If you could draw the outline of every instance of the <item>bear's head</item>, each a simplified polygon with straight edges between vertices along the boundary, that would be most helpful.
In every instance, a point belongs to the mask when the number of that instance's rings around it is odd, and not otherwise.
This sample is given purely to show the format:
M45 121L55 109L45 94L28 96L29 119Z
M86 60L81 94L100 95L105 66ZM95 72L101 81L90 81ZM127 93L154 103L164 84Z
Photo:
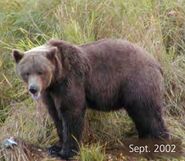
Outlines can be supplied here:
M44 46L37 47L23 53L17 50L13 50L13 56L16 63L16 70L18 74L26 84L28 88L29 92L34 99L38 99L41 95L41 93L49 87L54 79L55 79L56 74L56 70L59 71L59 69L55 69L58 67L57 63L58 59L57 54L58 50L56 47L52 46L42 45Z

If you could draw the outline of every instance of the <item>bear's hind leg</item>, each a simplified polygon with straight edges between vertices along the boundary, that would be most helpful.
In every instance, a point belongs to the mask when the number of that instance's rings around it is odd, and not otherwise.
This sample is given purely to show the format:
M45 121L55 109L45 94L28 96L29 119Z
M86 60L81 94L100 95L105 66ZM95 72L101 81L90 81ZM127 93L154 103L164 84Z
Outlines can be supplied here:
M161 107L155 104L156 103L148 104L137 101L133 101L126 109L130 117L131 117L135 124L136 128L138 132L139 138L152 138L159 139L161 138L168 139L169 137L167 128L165 126L164 121L162 117Z

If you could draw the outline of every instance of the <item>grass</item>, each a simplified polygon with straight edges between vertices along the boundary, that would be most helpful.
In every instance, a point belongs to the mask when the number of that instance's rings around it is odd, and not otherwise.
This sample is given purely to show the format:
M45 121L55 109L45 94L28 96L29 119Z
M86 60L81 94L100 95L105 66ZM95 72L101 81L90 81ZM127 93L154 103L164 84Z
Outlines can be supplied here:
M104 161L106 159L105 152L102 152L102 146L101 146L97 143L94 145L88 145L90 146L84 145L86 146L82 145L81 147L80 156L80 160L83 161Z
M21 138L33 144L45 147L53 143L57 140L56 132L51 121L47 115L43 115L43 119L39 117L34 104L28 95L26 89L15 73L15 66L11 54L12 48L17 48L23 51L42 44L51 38L58 38L78 44L84 43L108 37L126 39L141 46L151 53L156 59L160 61L164 71L165 85L166 89L165 96L164 116L171 133L173 137L181 139L185 150L185 121L184 117L185 113L185 37L185 1L181 0L167 0L159 1L141 0L137 1L133 0L98 0L94 1L86 0L55 0L51 1L47 0L44 1L40 0L8 0L4 1L0 1L0 131L0 141L9 136ZM81 148L80 159L84 161L93 160L109 160L109 154L105 153L104 145L110 146L113 144L119 144L121 139L136 137L136 131L132 122L127 115L123 111L107 114L88 111L85 131L83 140L84 144ZM3 157L6 161L11 160L7 157ZM176 160L185 160L185 159L180 157ZM113 156L114 160L116 160L116 156ZM125 160L130 160L126 156Z

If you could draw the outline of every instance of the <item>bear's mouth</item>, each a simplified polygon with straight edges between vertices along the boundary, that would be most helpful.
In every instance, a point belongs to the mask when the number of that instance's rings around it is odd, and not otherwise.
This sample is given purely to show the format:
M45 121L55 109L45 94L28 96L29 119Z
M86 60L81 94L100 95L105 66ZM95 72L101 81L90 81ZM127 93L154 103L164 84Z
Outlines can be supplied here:
M30 93L32 97L34 100L38 100L40 97L40 92L34 94Z

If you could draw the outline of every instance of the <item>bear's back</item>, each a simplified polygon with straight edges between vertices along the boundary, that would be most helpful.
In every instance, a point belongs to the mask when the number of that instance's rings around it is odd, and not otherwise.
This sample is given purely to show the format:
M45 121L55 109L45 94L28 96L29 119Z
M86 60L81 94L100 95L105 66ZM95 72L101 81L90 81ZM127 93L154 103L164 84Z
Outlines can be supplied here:
M129 81L138 79L138 81L143 80L143 76L147 75L147 80L151 80L153 76L157 79L161 79L160 66L158 62L153 58L143 49L125 40L103 39L105 40L100 40L93 43L86 44L80 46L88 58L89 59L89 63L91 67L91 72L90 72L86 82L86 93L87 99L90 105L89 106L95 108L101 107L101 110L109 110L108 106L112 111L112 106L116 109L122 107L124 103L119 100L124 98L122 92L120 89L127 89L127 85Z
M107 64L109 65L113 63L115 65L120 62L122 65L123 63L126 65L128 64L129 66L133 65L137 65L137 66L145 64L145 65L148 64L156 66L160 66L158 62L147 52L142 48L126 40L118 39L104 39L90 43L82 45L79 47L86 53L88 58L90 59L91 63L95 62L96 65L97 63L97 61L105 62L109 63Z

